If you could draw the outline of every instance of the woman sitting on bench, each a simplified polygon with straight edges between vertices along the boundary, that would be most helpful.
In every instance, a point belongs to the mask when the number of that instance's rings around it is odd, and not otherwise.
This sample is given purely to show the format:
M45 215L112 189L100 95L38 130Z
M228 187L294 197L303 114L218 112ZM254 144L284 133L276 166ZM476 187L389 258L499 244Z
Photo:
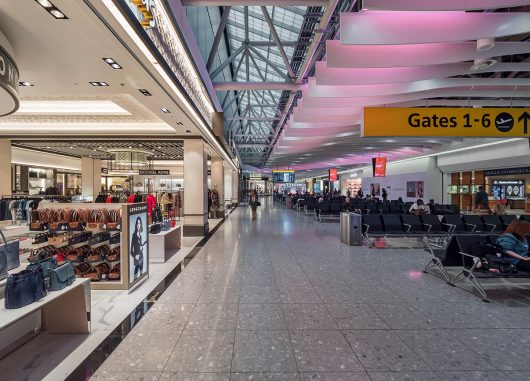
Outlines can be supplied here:
M530 232L530 222L520 220L516 220L511 223L503 234L496 241L497 245L501 246L503 250L503 255L511 257L512 263L520 271L530 272L530 257L528 257L528 244L526 237Z

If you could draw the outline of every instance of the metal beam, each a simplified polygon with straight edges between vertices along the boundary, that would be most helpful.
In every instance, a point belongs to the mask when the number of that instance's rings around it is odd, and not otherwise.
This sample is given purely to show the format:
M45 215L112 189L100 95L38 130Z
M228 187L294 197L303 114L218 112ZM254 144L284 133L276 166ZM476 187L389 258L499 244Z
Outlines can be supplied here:
M255 117L248 116L250 117L229 117L225 119L228 120L234 120L236 121L241 120L258 121L269 122L273 122L281 119L278 117L263 117L259 116Z
M213 82L214 89L218 91L237 90L269 90L292 91L296 91L300 90L302 86L294 83L288 82L264 82L266 83L258 82Z
M260 144L238 144L238 147L241 148L267 148L271 146L271 145L267 143L264 143Z
M328 4L328 1L324 0L182 0L182 5L187 6L259 6L263 5L268 6L324 6Z
M288 82L291 78L288 75L283 72L275 63L271 61L266 57L257 49L250 45L249 46L250 50L252 50L260 59L264 61L274 70L281 76L287 80Z
M222 16L211 50L208 59L206 67L208 72L210 72L220 42L223 35L231 8L230 6L223 7L223 12Z
M215 69L215 71L211 73L210 77L212 80L219 74L224 70L224 68L230 64L244 49L245 48L241 45L238 49L219 66Z
M276 44L279 50L281 56L288 71L290 77L295 78L296 76L292 69L288 58L282 45L279 37L275 27L266 7L262 5L261 9L265 17L270 29L271 33Z

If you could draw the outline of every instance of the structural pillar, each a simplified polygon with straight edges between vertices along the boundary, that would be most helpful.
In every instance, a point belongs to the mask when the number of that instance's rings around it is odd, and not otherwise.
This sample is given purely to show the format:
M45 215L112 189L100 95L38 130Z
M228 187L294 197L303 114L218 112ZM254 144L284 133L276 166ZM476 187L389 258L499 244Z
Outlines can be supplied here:
M219 207L218 211L224 213L224 165L222 159L218 157L212 157L211 168L211 188L217 190L219 197Z
M93 196L93 201L100 192L101 186L101 160L83 157L81 160L82 184L82 196L86 197Z
M238 171L234 170L232 170L232 206L234 207L238 206L239 200L239 175Z
M201 139L184 139L184 146L184 217L183 236L202 236L207 235L209 231L208 218L208 208L207 191L208 187L207 156L205 148L205 142Z
M11 152L11 139L0 139L0 196L5 195L12 195L12 180L11 159L12 161Z

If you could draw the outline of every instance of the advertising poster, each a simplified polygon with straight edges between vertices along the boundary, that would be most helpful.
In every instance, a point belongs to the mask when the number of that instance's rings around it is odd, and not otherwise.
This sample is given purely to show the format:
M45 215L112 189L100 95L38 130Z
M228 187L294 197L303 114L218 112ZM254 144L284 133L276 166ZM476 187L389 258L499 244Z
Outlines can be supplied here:
M372 183L370 186L370 194L373 196L380 196L380 184L378 183Z
M425 197L424 196L424 181L417 181L416 184L416 197L421 198Z
M334 182L338 180L338 174L337 169L329 169L329 178L330 182Z
M417 182L416 181L406 182L406 196L408 197L415 198L417 190L416 185Z
M128 231L129 267L129 288L133 287L139 281L148 274L148 231L149 229L147 217L147 203L128 205Z

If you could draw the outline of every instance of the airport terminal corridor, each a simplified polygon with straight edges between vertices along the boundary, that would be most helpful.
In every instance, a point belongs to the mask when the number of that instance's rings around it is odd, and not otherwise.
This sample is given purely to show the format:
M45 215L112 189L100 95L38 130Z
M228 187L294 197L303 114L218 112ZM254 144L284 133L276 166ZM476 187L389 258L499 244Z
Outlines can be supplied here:
M526 380L530 378L530 364L526 359L530 349L530 305L520 292L515 299L496 294L489 305L462 289L449 287L441 278L421 272L430 257L420 248L412 237L408 246L402 241L379 240L378 247L351 247L340 243L338 223L317 223L313 216L287 209L268 198L263 198L256 222L251 221L250 208L243 204L234 211L95 374L93 379L116 380L415 380Z

